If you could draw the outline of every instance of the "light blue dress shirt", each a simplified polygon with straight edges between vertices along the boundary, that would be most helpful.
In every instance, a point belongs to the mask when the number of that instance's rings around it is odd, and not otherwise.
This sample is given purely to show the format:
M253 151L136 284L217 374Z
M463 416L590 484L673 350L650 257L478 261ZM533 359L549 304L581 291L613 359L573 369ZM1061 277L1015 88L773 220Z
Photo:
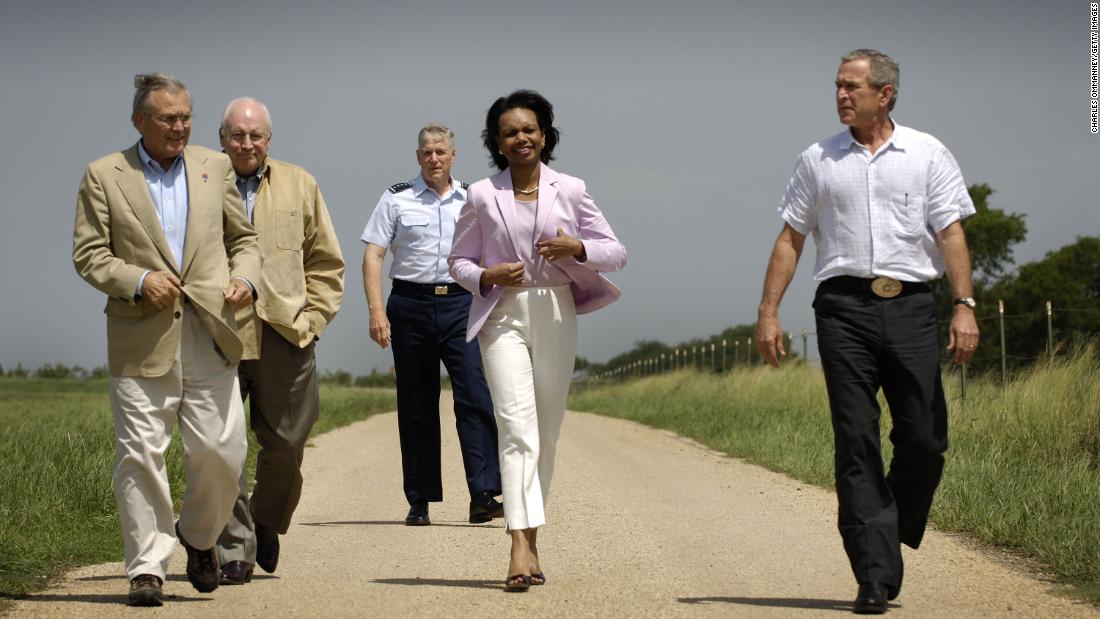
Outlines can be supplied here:
M361 240L391 250L393 257L389 277L422 284L451 283L455 280L449 274L447 261L459 212L467 200L466 185L452 178L450 188L442 197L429 187L421 176L417 175L414 179L391 186L381 197L363 232Z
M183 157L178 155L166 171L147 153L140 139L138 145L138 153L151 199L165 236L178 268L182 265L182 257L186 234L188 209L188 195L186 171ZM146 271L139 280L135 294L139 298L144 280L150 271Z
M249 221L254 223L254 210L257 193L262 179L266 172L267 167L266 158L259 168L252 176L244 177L237 176L236 185L238 190L241 195Z

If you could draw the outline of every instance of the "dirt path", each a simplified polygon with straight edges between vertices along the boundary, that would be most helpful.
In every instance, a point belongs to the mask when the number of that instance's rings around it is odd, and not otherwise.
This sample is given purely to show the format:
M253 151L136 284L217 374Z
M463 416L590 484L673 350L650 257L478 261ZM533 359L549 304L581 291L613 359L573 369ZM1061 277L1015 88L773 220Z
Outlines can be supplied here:
M285 616L553 616L557 617L722 616L840 616L849 612L855 589L835 526L835 498L831 493L706 450L677 437L629 422L570 412L565 423L546 526L539 538L547 585L523 594L506 594L500 589L507 565L508 541L499 519L489 526L466 524L467 499L451 421L444 427L445 503L431 505L432 527L405 527L395 414L380 415L318 438L306 456L304 497L288 535L284 537L281 563L275 575L258 574L249 586L220 588L211 595L197 594L186 581L182 550L175 556L165 588L171 599L162 609L129 609L123 605L127 584L118 562L75 570L60 586L17 603L12 615L78 616L155 615L216 617ZM1100 612L1053 593L1051 586L997 558L933 531L918 552L906 553L906 582L889 615L913 617L1038 617L1099 616Z

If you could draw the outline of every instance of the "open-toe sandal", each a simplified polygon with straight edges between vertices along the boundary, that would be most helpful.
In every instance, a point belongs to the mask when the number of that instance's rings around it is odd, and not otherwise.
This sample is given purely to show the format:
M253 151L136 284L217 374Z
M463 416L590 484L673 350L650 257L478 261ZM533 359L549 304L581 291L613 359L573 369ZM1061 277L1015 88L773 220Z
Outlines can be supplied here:
M540 572L533 572L530 576L530 585L538 586L546 584L546 578L544 574Z
M532 583L532 577L524 574L516 574L507 577L504 582L505 590L512 592L520 592L527 591Z

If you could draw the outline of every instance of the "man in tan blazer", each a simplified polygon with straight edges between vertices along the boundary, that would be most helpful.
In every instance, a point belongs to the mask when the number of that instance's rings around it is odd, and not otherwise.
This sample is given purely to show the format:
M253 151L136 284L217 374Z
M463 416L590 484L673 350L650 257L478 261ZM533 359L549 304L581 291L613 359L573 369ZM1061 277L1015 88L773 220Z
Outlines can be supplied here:
M315 178L301 167L266 157L271 137L271 118L265 105L252 98L240 98L228 104L219 132L220 142L231 161L247 215L254 224L265 257L256 305L236 312L245 353L238 372L243 395L250 400L250 423L260 447L256 467L256 482L250 499L246 474L242 471L236 506L218 542L222 584L242 585L250 581L255 563L269 573L275 571L279 557L279 535L286 533L301 495L304 448L320 410L314 344L337 313L342 300L344 263L333 226Z
M188 552L187 575L195 589L206 593L219 586L215 542L231 512L246 454L244 421L235 369L244 349L235 329L234 309L252 304L262 260L254 231L245 217L228 157L211 150L188 146L192 113L190 94L179 80L163 74L136 75L132 122L142 137L134 146L94 161L87 169L78 192L72 258L79 275L107 296L106 309L111 398L116 430L115 491L124 540L126 574L131 580L129 604L158 607L163 601L162 585L177 536ZM183 443L187 489L173 534L173 507L164 460L177 418Z

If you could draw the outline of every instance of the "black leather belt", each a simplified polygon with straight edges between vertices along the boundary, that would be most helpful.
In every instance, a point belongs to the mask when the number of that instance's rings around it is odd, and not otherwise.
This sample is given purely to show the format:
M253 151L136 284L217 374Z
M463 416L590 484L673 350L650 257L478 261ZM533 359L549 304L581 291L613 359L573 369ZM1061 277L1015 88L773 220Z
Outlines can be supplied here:
M433 296L448 296L460 294L470 294L457 283L448 283L428 284L418 283L397 279L392 279L392 289L403 293L428 295Z
M838 276L822 281L822 286L831 291L841 291L860 294L869 293L881 298L889 298L921 292L931 292L931 286L926 282L908 282L886 277L881 277L870 279L851 276Z

